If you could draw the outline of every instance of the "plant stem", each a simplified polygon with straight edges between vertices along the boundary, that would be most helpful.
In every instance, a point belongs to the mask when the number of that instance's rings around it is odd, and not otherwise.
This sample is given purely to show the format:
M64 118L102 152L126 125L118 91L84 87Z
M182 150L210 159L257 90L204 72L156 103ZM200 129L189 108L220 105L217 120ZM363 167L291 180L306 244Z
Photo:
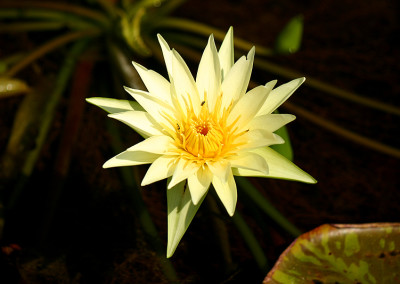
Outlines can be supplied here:
M81 38L88 37L92 37L98 35L100 31L96 29L92 30L89 30L73 32L68 33L51 40L42 45L33 51L25 57L19 62L10 68L5 75L7 77L14 77L16 73L17 73L39 58L43 56L49 52L54 50L72 41L77 40Z
M273 220L278 224L285 230L293 236L296 237L300 235L301 231L289 221L269 202L253 185L247 178L243 177L236 176L235 178L236 182L242 190L242 192L248 195L257 206L263 211Z
M237 209L235 213L232 217L232 220L238 230L242 236L251 252L252 253L257 264L259 268L262 272L268 271L268 262L262 248L253 233Z
M212 195L208 193L206 196L206 203L212 215L211 218L212 224L217 236L217 240L219 241L219 246L221 250L225 266L225 270L228 274L233 270L234 266L231 253L229 240L227 228L223 220L219 217L221 214L215 199L216 195Z

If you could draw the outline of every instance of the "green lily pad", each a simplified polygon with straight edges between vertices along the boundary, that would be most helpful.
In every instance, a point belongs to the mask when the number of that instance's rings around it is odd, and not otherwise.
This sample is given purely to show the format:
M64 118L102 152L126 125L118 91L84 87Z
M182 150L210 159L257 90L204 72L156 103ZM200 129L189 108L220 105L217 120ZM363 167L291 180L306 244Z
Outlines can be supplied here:
M400 283L400 223L373 223L360 225L323 225L302 235L291 244L280 257L265 279L263 284L288 283L313 283L317 284L328 283Z

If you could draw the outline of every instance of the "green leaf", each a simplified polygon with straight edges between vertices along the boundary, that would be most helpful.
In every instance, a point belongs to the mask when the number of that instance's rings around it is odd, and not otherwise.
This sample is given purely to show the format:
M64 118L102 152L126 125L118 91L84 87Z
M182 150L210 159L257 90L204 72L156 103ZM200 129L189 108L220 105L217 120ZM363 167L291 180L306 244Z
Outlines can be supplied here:
M99 97L93 97L91 98L87 98L86 101L101 108L109 113L116 113L135 110L139 111L143 111L144 109L136 102L128 100L122 100L109 98Z
M278 36L275 42L275 52L285 54L288 53L294 53L298 51L300 47L302 39L303 27L303 18L302 14L292 18L281 31Z
M282 254L272 270L268 274L263 283L265 284L290 283L294 284L309 283L398 283L400 276L400 223L373 223L360 225L323 225L309 232L302 235L292 243L286 251Z
M180 241L194 217L197 211L204 199L204 196L197 205L193 205L190 194L186 180L167 190L168 218L168 233L167 256L168 258L172 256L176 249Z

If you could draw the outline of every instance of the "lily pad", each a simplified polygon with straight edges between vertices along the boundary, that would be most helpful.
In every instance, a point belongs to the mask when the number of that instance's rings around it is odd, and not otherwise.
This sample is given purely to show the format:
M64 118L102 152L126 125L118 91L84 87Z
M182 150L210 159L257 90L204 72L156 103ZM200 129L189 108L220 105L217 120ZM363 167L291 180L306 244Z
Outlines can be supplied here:
M328 283L400 283L400 223L374 223L358 225L323 225L300 236L289 246L279 258L275 265L264 280L263 284L288 283L313 283L317 284Z

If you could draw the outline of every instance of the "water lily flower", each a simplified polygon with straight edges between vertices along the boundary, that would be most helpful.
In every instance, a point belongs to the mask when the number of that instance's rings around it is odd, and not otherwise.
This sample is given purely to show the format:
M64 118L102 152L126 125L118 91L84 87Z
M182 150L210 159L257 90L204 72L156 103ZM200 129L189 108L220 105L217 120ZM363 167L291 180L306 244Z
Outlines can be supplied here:
M310 183L316 182L313 178L281 155L267 146L284 143L283 139L273 132L295 119L292 114L277 114L273 112L304 82L304 78L295 79L274 89L276 80L247 91L254 60L255 48L251 49L248 54L234 62L233 30L230 28L218 51L211 35L200 61L195 79L185 62L176 50L170 48L165 40L158 34L158 38L166 64L169 80L157 73L133 62L134 66L145 84L147 91L125 88L138 104L132 102L101 98L91 98L87 100L111 113L110 117L124 122L143 136L144 140L112 158L104 164L105 168L146 164L151 164L142 181L143 186L168 178L168 195L173 193L173 188L181 186L183 194L188 189L188 206L197 208L212 185L229 215L233 216L237 201L237 191L234 175L280 178ZM188 223L181 229L177 229L181 225L172 224L176 230L186 230ZM180 198L177 194L171 201ZM175 212L170 214L184 214ZM172 254L175 248L171 248Z

